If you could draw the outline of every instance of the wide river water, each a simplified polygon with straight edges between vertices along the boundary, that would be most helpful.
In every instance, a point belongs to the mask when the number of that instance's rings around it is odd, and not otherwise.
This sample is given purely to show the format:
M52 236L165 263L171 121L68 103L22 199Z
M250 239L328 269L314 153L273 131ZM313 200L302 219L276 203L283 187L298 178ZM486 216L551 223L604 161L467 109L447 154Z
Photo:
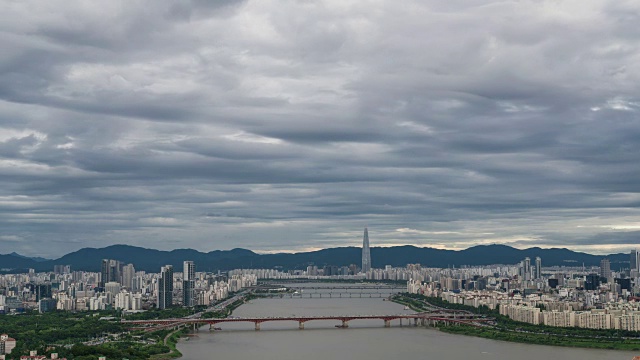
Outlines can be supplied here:
M178 348L187 360L217 359L306 360L350 359L357 360L391 359L478 360L630 360L640 353L616 351L571 348L521 344L444 333L431 328L409 326L405 321L402 327L397 319L390 328L384 328L383 320L355 320L350 322L348 329L335 328L339 321L312 321L305 323L305 330L298 330L298 322L269 322L261 324L261 331L254 331L254 323L235 323L217 324L223 330L210 333L207 326L203 327L191 339L179 343ZM254 300L235 310L233 316L242 317L272 317L298 315L386 315L412 312L400 305L378 298L324 298L291 298ZM302 292L308 296L309 292L322 292L326 297L327 291L308 290ZM368 292L372 290L352 290L353 293Z

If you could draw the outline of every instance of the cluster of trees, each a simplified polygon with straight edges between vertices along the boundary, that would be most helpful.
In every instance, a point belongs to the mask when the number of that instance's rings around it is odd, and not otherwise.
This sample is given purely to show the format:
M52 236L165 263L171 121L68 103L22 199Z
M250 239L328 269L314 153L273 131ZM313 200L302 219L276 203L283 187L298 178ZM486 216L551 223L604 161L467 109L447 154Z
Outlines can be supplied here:
M171 349L162 343L147 345L142 345L138 343L122 341L124 342L113 342L96 346L89 346L81 344L76 344L70 350L62 349L58 351L59 355L75 360L94 360L101 356L105 356L109 359L118 359L145 360L154 355L168 353Z
M76 360L95 360L100 356L105 356L109 359L121 359L140 360L147 359L153 355L168 353L172 350L169 346L164 345L164 339L169 331L160 331L149 334L137 333L129 333L126 324L120 323L119 318L112 320L100 320L101 318L117 315L114 311L106 311L95 313L76 313L65 311L56 311L42 314L31 312L20 315L6 315L0 316L0 329L2 333L6 333L15 338L17 343L8 359L17 359L22 355L28 355L30 350L36 350L40 354L48 356L52 353L58 353L60 357ZM168 318L176 315L175 309L171 309L162 314L155 314L160 318ZM94 342L91 346L83 344L90 341Z
M113 321L102 321L98 319L106 313L80 314L65 312L53 312L43 314L31 313L20 315L8 315L0 316L0 329L17 340L17 344L11 355L16 357L27 354L29 350L35 350L44 351L53 344L61 346L83 342L98 338L105 334L122 333L126 331L124 325Z

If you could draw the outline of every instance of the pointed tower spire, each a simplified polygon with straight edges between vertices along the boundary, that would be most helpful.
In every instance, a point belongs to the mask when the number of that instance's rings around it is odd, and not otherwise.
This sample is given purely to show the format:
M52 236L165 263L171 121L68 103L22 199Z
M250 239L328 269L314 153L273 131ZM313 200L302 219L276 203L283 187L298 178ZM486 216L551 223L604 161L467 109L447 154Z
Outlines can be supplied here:
M371 270L371 261L369 243L368 230L365 226L364 233L363 241L362 254L362 272L365 273Z

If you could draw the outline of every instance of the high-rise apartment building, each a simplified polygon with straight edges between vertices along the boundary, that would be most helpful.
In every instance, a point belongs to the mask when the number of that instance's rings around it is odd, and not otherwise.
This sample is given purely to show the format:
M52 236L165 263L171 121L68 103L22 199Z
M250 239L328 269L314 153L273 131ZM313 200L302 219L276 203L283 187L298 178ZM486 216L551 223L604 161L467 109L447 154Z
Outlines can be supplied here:
M104 288L105 284L109 282L115 282L122 283L122 277L123 265L120 261L108 259L103 259L101 266L101 278L99 283L100 287Z
M171 307L173 304L173 265L166 265L161 268L161 272L160 277L158 280L158 296L157 307L160 309L165 309Z
M634 249L635 250L631 250L630 255L630 271L634 271L638 272L639 270L640 260L639 262L640 257L640 253L639 251Z
M371 260L369 243L368 230L366 227L364 230L363 244L362 251L362 272L365 273L371 270Z
M70 265L54 265L54 273L58 275L70 273L71 268Z
M605 258L601 260L600 265L600 277L604 278L608 280L612 278L612 274L610 264L610 260L607 258Z
M133 265L134 264L129 264L123 267L122 276L122 281L121 285L126 288L131 289L133 288L133 279L135 276L135 269Z
M535 262L535 273L534 278L537 280L542 278L541 267L542 269L541 259L540 257L536 257Z
M193 261L184 261L183 266L183 306L192 307L196 305L195 292L195 265Z
M531 261L529 257L526 257L521 263L521 271L520 269L522 280L527 281L531 280L532 276L531 265Z
M52 285L50 284L37 284L39 285L35 285L34 291L36 296L36 302L40 301L42 299L51 298L52 296Z

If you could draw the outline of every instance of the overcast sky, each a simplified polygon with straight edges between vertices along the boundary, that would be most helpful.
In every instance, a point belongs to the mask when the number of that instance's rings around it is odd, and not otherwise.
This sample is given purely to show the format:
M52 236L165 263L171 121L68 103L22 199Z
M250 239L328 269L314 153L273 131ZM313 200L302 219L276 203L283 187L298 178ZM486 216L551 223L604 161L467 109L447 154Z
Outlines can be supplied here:
M637 0L484 1L480 0L247 0L135 1L3 0L0 9L0 252L55 257L82 248L122 243L161 249L192 248L204 251L242 247L262 252L295 251L361 244L363 227L369 226L372 247L407 244L455 249L494 242L519 247L564 247L592 253L626 252L640 242L640 4Z

